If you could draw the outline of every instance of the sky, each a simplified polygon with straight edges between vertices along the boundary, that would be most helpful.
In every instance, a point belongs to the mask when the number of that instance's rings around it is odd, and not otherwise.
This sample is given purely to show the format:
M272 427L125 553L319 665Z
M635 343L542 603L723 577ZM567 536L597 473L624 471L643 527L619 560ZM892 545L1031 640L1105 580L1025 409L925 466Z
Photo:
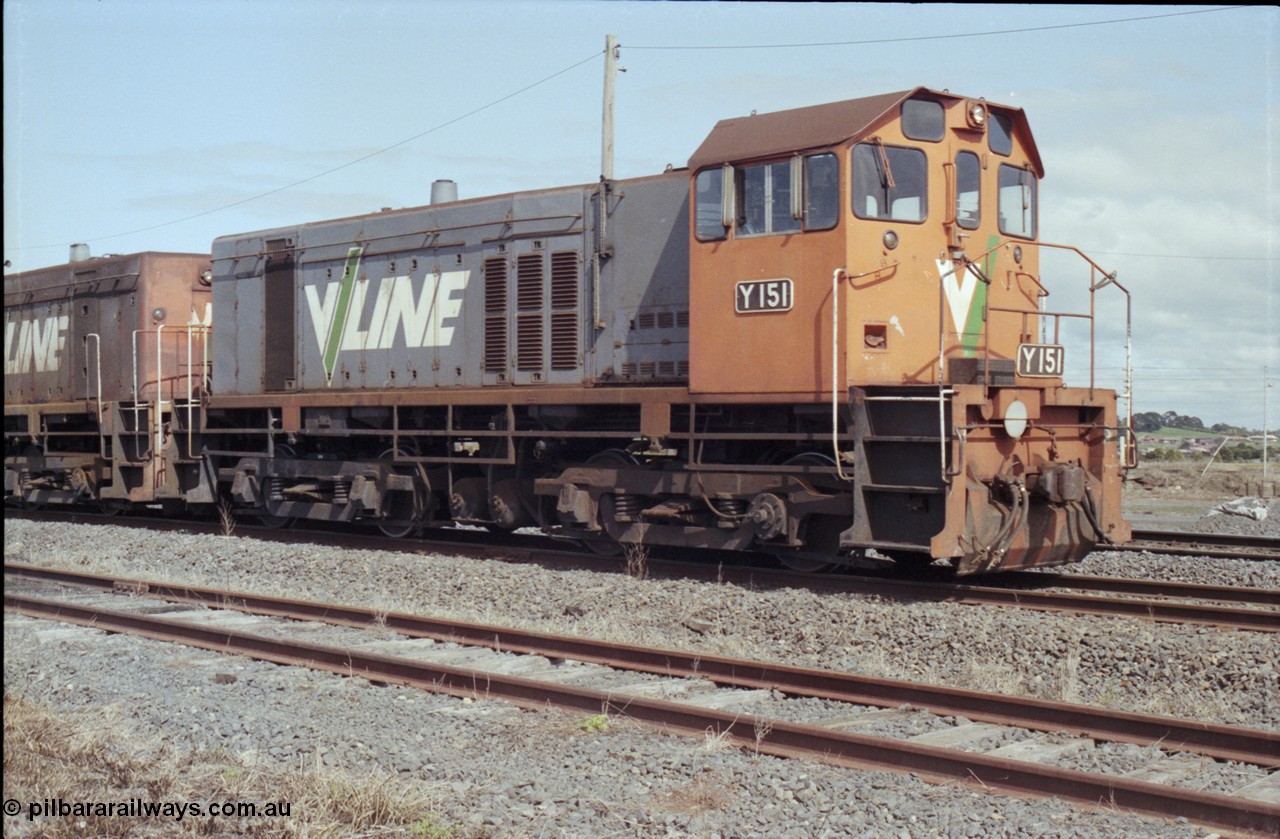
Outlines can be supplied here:
M615 175L626 178L682 166L718 119L927 86L1025 109L1045 165L1040 222L1042 239L1081 248L1130 292L1131 316L1117 287L1097 292L1097 384L1123 389L1124 334L1131 333L1134 411L1175 412L1252 428L1279 423L1280 376L1280 11L1276 7L634 2L531 0L524 2L410 2L406 0L4 0L4 272L66 263L70 243L87 243L94 255L150 250L204 252L221 235L428 203L433 180L454 179L461 198L598 180L604 37L618 37ZM1043 260L1054 308L1088 310L1088 271L1075 256ZM1087 343L1069 352L1068 384L1088 384Z

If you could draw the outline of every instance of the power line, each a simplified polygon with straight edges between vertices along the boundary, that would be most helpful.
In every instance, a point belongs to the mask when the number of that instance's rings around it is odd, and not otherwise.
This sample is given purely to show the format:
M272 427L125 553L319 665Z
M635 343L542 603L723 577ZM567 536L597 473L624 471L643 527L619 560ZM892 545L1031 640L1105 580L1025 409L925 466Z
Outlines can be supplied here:
M329 169L265 192L211 209L180 218L128 231L87 239L92 243L150 231L207 216L289 190L350 167L407 144L501 104L595 59L604 53L599 50L589 56L525 86L490 102L419 133ZM66 247L69 243L10 248L17 251L33 250L57 247Z
M1090 249L1090 253L1112 256L1121 256L1151 258L1200 260L1227 261L1248 261L1267 262L1280 260L1280 257L1261 257L1206 255L1142 253L1098 251Z
M1248 6L1235 6L1116 19L978 32L906 37L788 44L720 45L622 45L628 50L731 50L754 49L782 49L866 45L943 40L1037 32L1145 21L1199 14L1203 14L1252 8Z

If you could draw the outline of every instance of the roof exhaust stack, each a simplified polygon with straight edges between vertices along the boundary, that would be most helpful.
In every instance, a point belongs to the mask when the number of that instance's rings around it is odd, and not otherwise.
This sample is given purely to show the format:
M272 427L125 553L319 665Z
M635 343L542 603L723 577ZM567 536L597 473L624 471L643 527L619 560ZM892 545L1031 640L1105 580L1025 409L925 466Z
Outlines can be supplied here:
M458 200L457 184L452 180L444 179L440 179L433 182L431 189L431 195L430 204L433 205L454 202Z
M83 243L70 244L69 262L74 263L86 261L90 259L90 250L88 245Z

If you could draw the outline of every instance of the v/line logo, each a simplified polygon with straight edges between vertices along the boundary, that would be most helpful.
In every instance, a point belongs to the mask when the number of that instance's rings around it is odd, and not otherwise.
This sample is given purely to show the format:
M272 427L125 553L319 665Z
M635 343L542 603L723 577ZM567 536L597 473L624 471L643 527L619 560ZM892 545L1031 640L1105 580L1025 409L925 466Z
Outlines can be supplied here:
M318 348L321 352L327 381L331 384L340 351L387 350L397 346L397 338L403 334L403 347L414 348L447 346L452 342L454 325L450 322L459 316L470 271L446 272L425 277L416 293L412 276L394 276L375 281L357 281L362 248L354 247L349 250L341 281L304 286L304 293ZM373 302L366 329L361 327L369 297Z
M970 358L976 355L978 342L984 325L984 310L987 304L988 288L968 263L957 267L950 258L934 260L943 283L942 288L957 336L960 340L963 357ZM983 271L990 277L994 265L995 255L989 252L984 261ZM998 237L989 237L988 250L993 249L998 242Z
M65 315L54 315L41 319L5 321L5 374L19 374L31 372L53 372L59 369L69 324L69 317Z

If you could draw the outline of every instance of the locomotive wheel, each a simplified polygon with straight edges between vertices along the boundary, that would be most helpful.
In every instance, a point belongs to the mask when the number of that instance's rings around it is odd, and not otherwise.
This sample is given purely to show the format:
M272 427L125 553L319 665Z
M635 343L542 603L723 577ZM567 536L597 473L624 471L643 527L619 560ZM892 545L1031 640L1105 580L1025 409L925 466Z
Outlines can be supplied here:
M99 499L98 506L101 513L107 516L118 516L129 512L133 506L131 502L123 499Z
M385 535L391 538L404 538L415 534L420 531L422 526L415 516L415 493L401 492L388 493L388 501L385 505L386 518L390 521L379 521L376 526ZM411 452L401 449L388 449L379 456L379 460L393 460L395 456L411 456Z
M469 527L478 527L485 530L493 530L492 524L488 520L488 508L486 496L487 482L485 478L476 476L458 478L453 481L453 492L449 500L449 513L455 524L464 524Z
M586 466L613 467L627 467L639 465L636 459L629 453L620 449L610 449L591 456L586 462ZM620 556L623 552L623 546L606 535L601 538L583 539L579 542L590 551L601 556ZM607 512L602 505L599 513L602 525L609 523L604 521L606 516L612 517L612 510Z
M837 553L839 545L839 535L843 528L841 521L829 516L811 516L804 522L802 535L806 553ZM837 563L824 561L810 556L800 555L783 550L772 552L780 563L791 570L803 573L825 573L837 567ZM814 452L808 452L789 458L783 465L835 467L835 461L829 456Z

